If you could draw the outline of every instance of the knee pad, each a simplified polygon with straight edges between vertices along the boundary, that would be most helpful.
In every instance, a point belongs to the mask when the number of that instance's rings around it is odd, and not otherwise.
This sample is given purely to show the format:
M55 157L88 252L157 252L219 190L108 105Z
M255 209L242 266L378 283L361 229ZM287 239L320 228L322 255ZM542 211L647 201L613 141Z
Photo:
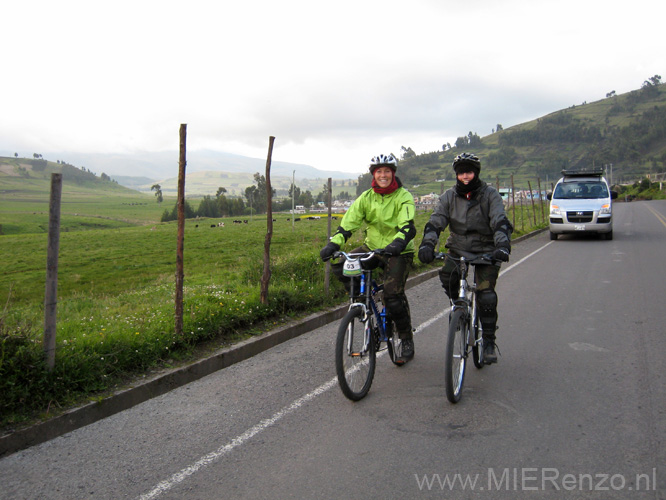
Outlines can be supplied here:
M494 313L497 309L497 295L494 290L482 290L476 294L476 299L479 304L479 309L483 315L484 312L489 313Z
M411 321L409 305L405 296L403 295L393 295L388 297L385 296L385 302L386 308L395 324L399 333L403 334L409 332L411 335Z
M497 317L497 295L494 290L485 289L477 293L477 301L480 319L483 326L484 331L488 331L490 333L494 331L496 327Z

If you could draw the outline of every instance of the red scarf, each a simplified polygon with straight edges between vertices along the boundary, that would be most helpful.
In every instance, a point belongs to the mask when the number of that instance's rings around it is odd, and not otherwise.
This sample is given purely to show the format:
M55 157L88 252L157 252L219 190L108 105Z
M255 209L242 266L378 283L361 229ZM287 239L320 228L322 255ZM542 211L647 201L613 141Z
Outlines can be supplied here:
M374 178L373 179L371 185L373 190L377 193L383 195L389 194L397 190L399 186L395 176L394 176L392 181L390 185L385 188L382 188L378 186Z

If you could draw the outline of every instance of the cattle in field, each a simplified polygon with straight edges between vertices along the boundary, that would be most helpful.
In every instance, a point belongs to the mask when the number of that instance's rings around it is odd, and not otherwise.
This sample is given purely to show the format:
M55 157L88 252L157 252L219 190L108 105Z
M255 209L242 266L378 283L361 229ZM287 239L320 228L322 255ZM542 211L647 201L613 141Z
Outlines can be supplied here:
M224 222L220 222L216 225L219 227L225 227L225 223Z
M240 220L233 220L233 223L236 224L240 224L243 222Z
M243 220L244 225L245 224L248 224L248 220Z

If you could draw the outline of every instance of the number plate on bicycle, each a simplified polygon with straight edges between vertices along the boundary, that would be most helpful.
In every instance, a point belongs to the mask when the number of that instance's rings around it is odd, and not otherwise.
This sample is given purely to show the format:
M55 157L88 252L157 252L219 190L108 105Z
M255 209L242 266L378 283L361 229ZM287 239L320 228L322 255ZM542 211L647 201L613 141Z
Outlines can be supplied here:
M361 274L362 270L360 261L357 257L357 259L345 260L343 267L343 275L348 276L357 276Z

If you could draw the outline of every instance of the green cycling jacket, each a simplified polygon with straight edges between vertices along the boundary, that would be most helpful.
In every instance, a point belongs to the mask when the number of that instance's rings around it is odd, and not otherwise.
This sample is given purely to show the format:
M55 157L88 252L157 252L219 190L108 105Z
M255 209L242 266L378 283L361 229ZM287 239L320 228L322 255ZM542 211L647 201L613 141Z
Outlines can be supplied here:
M402 253L414 253L413 239L416 232L414 223L415 207L413 196L401 186L391 194L382 195L375 192L372 188L361 194L345 214L335 234L331 237L331 241L342 247L354 231L358 229L366 222L367 228L364 244L371 250L385 247L396 239L400 239L406 241L406 246Z

